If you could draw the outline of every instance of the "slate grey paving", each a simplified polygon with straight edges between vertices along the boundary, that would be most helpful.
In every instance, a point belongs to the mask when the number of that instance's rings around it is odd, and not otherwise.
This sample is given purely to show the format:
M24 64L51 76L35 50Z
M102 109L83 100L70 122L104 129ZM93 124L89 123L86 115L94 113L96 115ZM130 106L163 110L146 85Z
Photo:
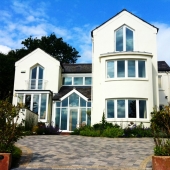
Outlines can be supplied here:
M153 150L154 144L152 138L106 138L94 137L72 136L66 136L58 135L56 136L28 136L18 141L19 144L30 148L33 152L33 156L30 162L25 169L37 170L44 169L48 170L55 169L81 169L79 170L88 169L112 169L135 170L140 169L143 161L148 157L153 154ZM151 169L151 162L147 162L146 168ZM22 170L25 168L18 168L15 170Z

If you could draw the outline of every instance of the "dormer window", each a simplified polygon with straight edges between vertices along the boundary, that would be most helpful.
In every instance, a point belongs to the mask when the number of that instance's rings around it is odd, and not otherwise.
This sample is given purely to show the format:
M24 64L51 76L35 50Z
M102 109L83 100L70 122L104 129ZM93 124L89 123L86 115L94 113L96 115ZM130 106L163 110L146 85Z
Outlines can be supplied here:
M124 25L125 26L123 26L117 30L115 32L115 42L116 40L115 46L116 51L132 51L134 50L133 35L133 30Z

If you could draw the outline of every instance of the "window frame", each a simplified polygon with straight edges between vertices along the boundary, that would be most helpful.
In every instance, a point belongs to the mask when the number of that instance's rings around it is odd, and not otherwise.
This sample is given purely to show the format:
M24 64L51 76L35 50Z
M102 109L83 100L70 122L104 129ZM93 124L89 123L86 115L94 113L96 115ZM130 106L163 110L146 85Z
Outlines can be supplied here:
M113 120L114 122L115 118L117 120L127 120L127 119L132 121L137 120L141 120L139 121L145 120L145 121L149 119L148 108L148 101L147 99L143 99L137 98L139 99L135 98L137 99L131 98L109 98L105 100L105 108L106 118L108 121L112 121ZM129 117L129 113L128 102L129 100L136 101L136 117L132 118L133 117ZM125 117L121 118L118 118L118 101L120 100L124 100L125 102ZM109 100L113 100L114 102L114 117L110 118L108 118L107 105L107 101ZM140 114L139 101L145 101L146 103L146 118L140 118Z
M126 48L126 28L127 28L133 32L133 50L127 50L130 51L135 51L134 48L135 48L134 44L136 44L134 42L135 30L126 25L122 25L122 26L115 30L114 33L114 43L115 41L114 45L115 51L118 52L127 51ZM121 29L122 27L123 29L123 50L121 51L117 51L116 48L116 43L117 45L116 40L117 35L116 37L116 32Z
M105 76L106 80L123 79L138 79L145 80L147 79L147 75L146 64L147 60L143 59L136 59L130 58L132 59L112 59L106 60L105 67L106 67L105 72ZM129 77L128 75L129 71L128 66L128 61L135 61L135 77ZM124 75L126 76L122 77L118 77L118 61L124 61L125 69L124 68L125 73ZM139 77L139 72L138 61L144 61L145 63L145 77ZM108 73L108 66L107 68L108 62L114 62L114 64L113 73L114 77L109 78Z

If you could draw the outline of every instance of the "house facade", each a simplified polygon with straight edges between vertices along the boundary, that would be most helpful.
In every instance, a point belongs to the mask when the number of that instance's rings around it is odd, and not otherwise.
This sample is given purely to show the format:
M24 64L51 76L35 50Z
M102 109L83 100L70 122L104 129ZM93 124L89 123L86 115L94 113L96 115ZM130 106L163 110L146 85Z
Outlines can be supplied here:
M121 124L125 128L129 122L133 122L138 123L143 122L145 126L149 126L150 114L154 106L159 106L159 103L163 104L167 103L160 96L160 89L158 90L159 77L163 77L160 72L158 77L157 57L156 36L159 29L134 15L126 10L124 10L119 13L95 29L91 32L92 40L92 64L65 64L60 62L40 49L37 49L15 63L14 95L12 104L16 104L17 102L24 103L29 110L38 114L38 120L47 123L51 123L55 126L59 126L62 131L72 131L83 124L91 124L99 123L104 113L108 122ZM168 102L170 93L166 91L167 100ZM164 88L169 89L169 84Z

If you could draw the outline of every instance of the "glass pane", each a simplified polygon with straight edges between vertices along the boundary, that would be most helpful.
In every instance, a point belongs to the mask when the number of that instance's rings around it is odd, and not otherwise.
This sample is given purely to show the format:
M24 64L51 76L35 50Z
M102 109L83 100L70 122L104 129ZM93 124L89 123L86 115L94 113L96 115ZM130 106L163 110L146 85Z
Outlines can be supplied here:
M56 108L56 112L55 121L55 126L59 128L60 128L60 108Z
M30 109L31 105L31 95L26 95L25 98L25 104L26 108Z
M56 102L56 107L60 107L60 103L62 102Z
M117 77L125 77L125 61L117 61Z
M133 31L129 30L131 29L126 28L126 51L133 51Z
M80 107L86 107L86 101L84 99L80 98Z
M33 70L32 68L32 72L31 79L36 79L37 69L37 68L36 66Z
M63 100L62 103L62 107L68 107L68 98L67 98Z
M121 28L120 29L116 31L116 51L123 51L123 27Z
M79 96L75 93L74 93L70 95L69 98L69 106L72 107L79 106Z
M43 70L40 66L39 69L39 78L38 76L39 79L43 79Z
M41 94L41 101L40 114L40 119L46 119L46 100L47 94Z
M61 111L61 130L67 130L67 108L62 108Z
M107 118L114 118L114 100L107 100Z
M114 61L107 61L107 78L114 78Z
M33 100L33 112L38 114L39 104L39 95L35 95L34 93Z
M136 100L128 100L128 117L131 118L136 118Z
M40 79L38 81L38 89L42 89L43 87L43 81L44 80Z
M90 112L90 115L87 115L87 125L91 125L91 110L92 109L88 108L87 111Z
M125 100L117 100L117 118L125 118Z
M92 78L90 77L85 77L85 85L91 85L92 83Z
M36 89L36 79L31 79L31 89Z
M81 108L80 111L79 120L79 124L86 124L86 108Z
M74 77L74 85L83 85L83 77Z
M146 77L145 72L145 61L138 61L138 73L139 73L138 77Z
M24 95L22 94L18 94L18 98L17 102L21 104L23 103L23 101Z
M72 85L72 77L63 77L63 85Z
M133 60L129 60L128 63L128 77L135 77L135 61Z
M139 100L139 118L147 118L147 113L146 104L146 100Z
M91 107L91 102L87 102L87 107Z
M70 109L70 116L69 125L69 129L70 131L74 131L76 128L78 122L77 121L78 117L77 119L78 113L78 109Z

